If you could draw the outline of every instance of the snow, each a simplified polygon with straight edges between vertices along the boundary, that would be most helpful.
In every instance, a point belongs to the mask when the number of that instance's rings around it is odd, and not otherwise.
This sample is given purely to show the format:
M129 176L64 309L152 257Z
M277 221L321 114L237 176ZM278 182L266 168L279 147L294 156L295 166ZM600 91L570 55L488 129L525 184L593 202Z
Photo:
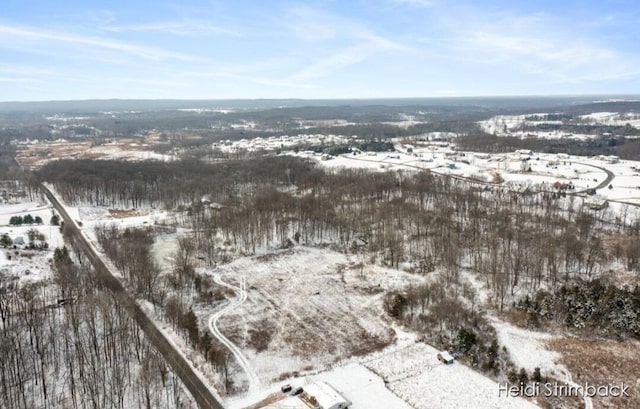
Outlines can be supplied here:
M457 362L447 367L437 360L437 350L394 328L395 338L389 336L390 325L380 316L381 291L403 287L413 280L417 282L422 279L397 270L366 265L366 274L359 275L356 257L325 249L299 248L291 250L240 259L213 269L200 269L199 273L213 275L233 288L240 296L227 303L199 306L195 310L202 320L219 321L220 333L225 334L247 378L234 379L239 385L247 379L251 394L241 399L227 399L230 408L238 408L268 391L282 379L301 375L306 383L321 379L333 386L353 402L353 408L524 408L536 407L529 401L513 398L498 398L498 383ZM502 176L504 186L515 187L540 185L548 189L555 181L570 182L580 191L603 183L608 175L602 168L613 173L612 189L598 189L601 198L640 204L640 162L628 161L610 163L611 158L531 153L529 160L523 161L523 153L503 154L476 154L455 151L445 146L416 146L412 147L413 152L373 153L342 155L327 161L310 152L299 152L296 156L312 158L327 169L354 168L416 172L427 169L435 173L491 181L496 174ZM530 374L537 366L546 375L568 380L571 375L558 362L561 355L545 347L553 335L518 328L496 318L492 319L500 344L506 348L516 366L525 368ZM83 221L83 231L90 236L95 223L116 223L121 226L142 226L167 217L166 213L155 210L125 218L114 218L107 208L81 207L70 209L75 219ZM346 137L299 135L219 144L224 149L277 149L301 142L345 141ZM389 345L381 351L354 358L353 343L362 342L362 333L383 338ZM272 324L273 336L266 351L257 352L249 342L249 332L266 322ZM169 235L157 243L156 255L167 263L177 235ZM478 293L478 302L483 305L488 297L487 288L471 272L461 273ZM14 211L25 211L23 207L9 207L0 213L0 221ZM33 203L26 206L34 211L48 211ZM0 252L0 267L11 262ZM177 335L166 334L177 343L185 344ZM310 339L317 341L317 345L297 343ZM532 169L523 173L523 164ZM607 116L603 114L593 118L601 120Z
M291 148L302 145L321 145L344 144L350 141L349 137L341 135L306 134L274 136L265 138L259 137L251 140L243 139L236 141L230 141L216 142L212 144L212 148L224 152L251 151L261 151L259 150L274 151L286 148ZM246 128L246 126L242 125L237 127Z
M419 282L423 279L398 270L366 265L362 275L357 256L349 256L327 249L301 247L262 256L244 257L214 269L198 269L199 273L221 278L227 283L237 285L240 279L246 280L247 299L218 318L217 325L222 333L240 348L252 372L256 373L263 385L293 373L308 373L326 369L338 361L393 342L393 331L381 316L382 293L387 289L403 288L408 283ZM257 352L251 341L250 333L255 330L264 331L268 339L267 349ZM220 311L218 305L198 305L193 311L205 321Z
M0 205L0 226L8 226L11 217L16 216L24 216L30 213L34 218L39 215L45 223L48 222L52 214L50 205L37 202L22 202L24 203L10 204L6 204Z
M579 116L584 119L591 119L597 121L601 121L605 119L611 119L619 116L619 114L614 112L596 112L598 113L593 113Z
M46 224L49 220L52 214L50 205L33 202L24 202L16 204L0 205L0 233L8 233L11 237L23 236L27 242L27 230L35 228L44 234L49 246L48 250L14 249L0 249L0 278L2 279L3 297L7 296L4 291L14 292L14 297L19 295L15 291L31 283L38 283L39 294L48 306L56 306L56 298L61 296L58 288L51 279L52 273L50 262L55 247L61 247L64 243L59 227L50 225L16 226L6 226L10 217L29 215L41 217ZM42 375L47 378L47 401L52 407L67 406L71 400L66 384L68 380L64 369L50 363L43 368L46 372ZM172 399L174 388L178 388L178 394L185 407L191 407L195 404L178 378L173 375L162 379L166 382L161 386L156 382L152 387L156 387L152 404L160 408L175 407L175 403ZM25 404L32 407L41 407L44 403L40 402L36 391L41 388L37 379L32 378L24 380L23 389L27 400ZM138 385L127 385L124 397L125 407L133 407L141 403ZM64 311L55 309L56 313L46 313L52 324L49 328L52 336L62 335L54 328L59 328L58 323L62 323ZM136 374L141 371L135 359L131 359L126 370ZM82 401L88 396L77 396ZM9 280L16 283L5 286ZM105 376L110 376L111 371L107 371ZM97 323L98 332L101 326ZM25 342L29 342L28 335Z
M499 387L498 383L457 362L451 365L446 365L437 360L438 350L426 344L413 342L392 347L364 358L366 366L383 379L389 389L416 409L429 409L433 408L450 409L468 408L473 409L513 409L534 409L536 405L524 399L499 397Z
M523 399L498 397L498 384L461 364L445 365L436 360L437 350L422 343L416 343L394 348L379 354L374 354L374 358L364 357L361 362L347 362L336 366L330 370L306 377L291 384L303 385L319 381L326 382L343 396L352 402L351 409L430 409L435 408L512 409L535 409L536 405ZM226 402L229 409L239 409L248 405L250 398L241 400L230 400Z
M319 380L325 382L333 387L352 403L351 409L412 409L409 405L393 393L386 387L382 378L361 364L357 363L349 363L343 366L339 366L329 371L310 377L311 380Z
M529 373L533 372L535 368L540 368L541 372L543 376L551 376L562 379L567 369L562 365L557 363L561 357L560 354L547 348L546 343L556 337L548 333L539 332L518 328L495 317L491 319L492 326L495 328L500 345L504 346L510 354L511 359L517 367L525 368Z
M204 357L187 344L183 337L177 334L172 327L165 323L156 311L154 307L149 301L143 299L135 300L141 308L152 320L155 326L163 335L173 347L173 349L179 353L193 370L194 374L201 380L203 384L209 386L209 390L216 400L222 402L223 400L218 393L211 385L220 384L219 378L212 369L210 364L205 362Z
M174 233L157 235L154 239L151 249L152 254L161 271L168 271L172 268L175 254L178 247L178 235Z
M532 126L545 124L554 125L562 125L564 121L556 120L538 120L547 114L542 113L538 114L518 115L499 115L483 121L479 122L480 127L486 132L490 134L495 134L499 136L511 136L523 138L527 138L532 137L546 139L558 139L562 138L586 140L595 138L602 135L578 134L555 130L533 131L534 130L523 131L522 126ZM578 124L595 125L603 125L624 126L627 124L636 128L640 128L640 114L636 113L628 113L622 114L611 112L597 112L580 116Z
M48 260L52 258L55 247L61 247L64 243L60 230L57 226L52 226L48 224L52 214L50 204L26 201L25 202L0 205L0 235L6 234L13 239L21 236L28 246L28 231L34 229L43 234L48 245L48 249L40 250L23 248L19 245L17 249L0 249L0 273L20 279L20 284L41 281L51 277L51 270ZM19 216L23 217L28 214L34 217L40 216L45 224L22 225L18 226L9 224L10 217Z
M100 145L94 145L89 142L58 140L52 141L39 141L35 143L19 142L18 144L21 148L17 159L21 165L31 168L39 168L49 162L63 158L85 158L101 160L118 159L133 161L147 160L170 161L176 160L178 157L168 154L160 154L149 149L150 144L140 143L140 139L122 139ZM52 134L60 133L58 129L53 129Z
M325 161L316 155L305 152L301 152L295 155L316 160L318 164L328 170L335 169L356 168L374 171L400 171L417 172L423 170L428 170L433 173L471 180L484 184L507 185L517 190L529 187L535 190L552 191L554 182L571 183L575 188L572 193L584 192L589 189L598 187L606 181L608 176L606 171L613 173L614 177L610 183L597 191L602 200L640 205L640 161L623 160L616 163L617 159L609 156L587 157L563 154L545 154L532 152L531 156L520 153L500 154L480 154L472 152L455 151L448 147L430 145L413 148L413 153L366 152L358 155L346 154ZM611 210L619 211L622 206L611 203ZM493 182L502 179L500 183Z
M246 358L238 347L225 336L221 332L217 326L217 321L226 313L239 307L247 300L246 281L245 277L240 277L240 285L237 287L223 282L218 274L214 278L215 283L228 288L237 293L238 297L222 309L211 316L208 321L208 326L211 332L232 354L248 378L249 388L249 393L254 392L261 387L260 381L248 362Z
M640 127L640 114L631 112L629 112L622 114L614 112L596 112L579 116L582 120L590 124L592 124L622 126L629 125L636 128Z
M9 264L9 261L4 251L0 251L0 266L5 266Z
M498 396L498 383L457 362L452 365L443 365L437 358L438 350L424 343L417 343L415 335L394 327L395 341L382 350L360 356L349 354L349 339L354 336L362 337L359 327L370 333L385 331L379 320L380 308L380 296L369 292L374 289L402 288L413 280L424 280L397 270L366 265L366 273L360 276L358 267L350 267L350 257L327 249L295 248L268 256L246 257L215 269L215 274L235 282L246 279L247 297L244 303L234 303L230 315L220 317L221 331L227 333L246 333L248 328L255 328L256 324L264 325L262 320L275 318L279 328L265 352L259 353L247 345L242 335L232 338L264 385L285 383L325 381L353 403L353 408L478 408L528 409L537 407L529 401ZM315 334L321 334L330 341L329 345L319 344L306 347L303 354L297 353L286 341L288 328L305 334L311 324ZM240 408L277 389L267 387L260 392L238 399L227 400L229 408ZM316 317L321 317L328 327L315 328ZM207 310L199 309L197 314L204 314ZM333 351L323 350L330 345ZM338 307L346 304L346 311ZM313 296L318 291L322 297Z

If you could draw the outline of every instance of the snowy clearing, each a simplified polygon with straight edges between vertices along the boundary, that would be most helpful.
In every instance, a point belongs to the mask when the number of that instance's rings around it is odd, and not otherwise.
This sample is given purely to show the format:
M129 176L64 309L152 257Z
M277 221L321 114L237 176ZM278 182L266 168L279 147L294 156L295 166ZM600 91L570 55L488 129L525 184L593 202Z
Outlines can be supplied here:
M225 336L239 346L261 381L267 384L290 374L324 369L338 360L357 355L362 355L391 343L395 338L394 332L382 318L381 298L383 290L403 287L406 283L419 280L405 272L366 265L364 274L343 254L326 249L296 248L273 254L242 258L212 270L201 270L201 273L219 275L226 282L238 283L240 276L246 277L247 300L219 318L218 325ZM212 311L205 305L193 310L200 316L209 316Z
M499 388L498 383L457 362L451 365L445 365L437 359L438 350L426 344L414 342L373 354L364 359L364 365L380 376L385 382L389 389L416 409L429 409L433 408L448 409L458 409L462 408L475 409L495 408L514 409L535 409L536 405L526 400L519 398L499 396Z
M496 318L492 317L490 322L496 331L500 345L504 346L510 354L511 359L516 366L524 368L529 372L533 372L536 367L540 369L543 376L550 376L561 380L565 375L567 368L558 363L561 357L559 353L553 351L547 347L547 341L557 338L548 333L537 332L519 328Z

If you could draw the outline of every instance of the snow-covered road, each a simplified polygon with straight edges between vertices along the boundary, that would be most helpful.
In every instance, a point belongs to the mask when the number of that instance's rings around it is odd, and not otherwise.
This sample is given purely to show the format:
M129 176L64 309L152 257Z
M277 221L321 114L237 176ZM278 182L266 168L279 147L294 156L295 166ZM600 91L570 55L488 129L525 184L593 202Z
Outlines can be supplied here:
M214 277L214 282L219 285L229 288L238 294L238 297L221 310L212 315L209 319L208 324L211 332L219 341L229 349L242 369L246 373L249 384L249 394L256 392L260 389L260 383L259 379L240 350L236 345L223 335L217 326L218 319L228 312L236 308L245 302L247 298L246 285L244 277L240 276L240 286L236 287L223 281L217 273Z

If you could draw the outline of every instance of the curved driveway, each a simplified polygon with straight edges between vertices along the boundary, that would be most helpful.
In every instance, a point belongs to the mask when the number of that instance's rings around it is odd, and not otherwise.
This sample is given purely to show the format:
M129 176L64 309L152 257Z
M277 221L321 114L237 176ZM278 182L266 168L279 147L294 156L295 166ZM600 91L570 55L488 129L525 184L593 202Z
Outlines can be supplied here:
M236 287L223 281L217 273L214 277L214 282L219 285L226 287L236 292L239 296L225 307L211 316L208 323L212 333L224 346L228 348L235 358L238 363L246 374L249 382L249 393L254 392L258 390L260 386L260 382L258 377L253 371L247 360L238 347L225 336L221 332L217 326L218 319L228 312L233 310L245 302L247 298L246 285L244 277L240 277L240 286Z

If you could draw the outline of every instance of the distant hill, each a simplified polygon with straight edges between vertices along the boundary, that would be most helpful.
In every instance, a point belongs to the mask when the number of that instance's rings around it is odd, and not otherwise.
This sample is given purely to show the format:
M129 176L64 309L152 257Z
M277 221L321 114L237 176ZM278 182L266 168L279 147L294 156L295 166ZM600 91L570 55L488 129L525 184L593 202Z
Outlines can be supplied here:
M256 110L279 108L283 107L356 106L418 106L429 107L448 106L469 107L473 106L491 109L519 110L536 108L566 106L575 106L611 100L620 101L639 100L640 96L600 96L529 96L507 97L469 97L447 98L392 98L370 99L328 99L324 100L288 99L246 99L178 100L140 100L118 99L58 101L10 102L0 102L0 112L16 112L67 113L116 111L158 111L182 109L211 109Z

